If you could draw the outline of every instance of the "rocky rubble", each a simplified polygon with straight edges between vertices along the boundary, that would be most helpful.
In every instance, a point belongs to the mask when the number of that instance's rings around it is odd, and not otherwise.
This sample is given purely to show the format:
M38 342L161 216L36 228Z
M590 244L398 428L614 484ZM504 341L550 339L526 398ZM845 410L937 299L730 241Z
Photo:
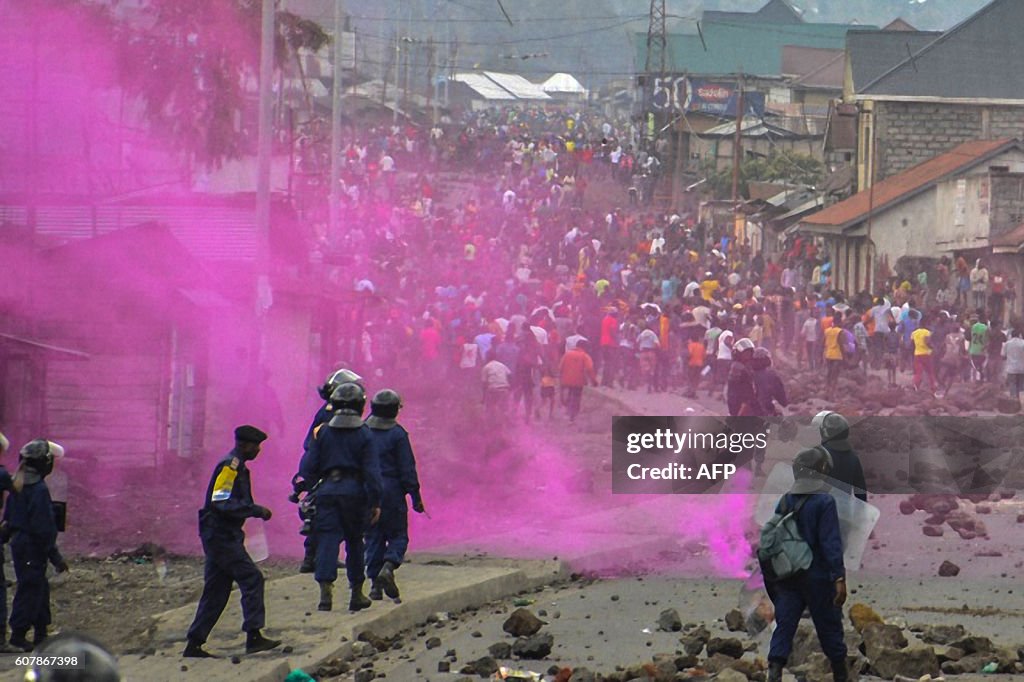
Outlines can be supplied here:
M996 646L989 638L972 635L960 624L926 625L908 625L901 619L885 619L867 604L855 603L848 608L849 624L846 639L849 652L848 661L853 679L862 674L900 682L915 682L968 673L995 672L1024 675L1024 647L1013 649ZM758 644L742 638L714 636L704 624L677 625L679 614L673 609L664 609L656 619L660 630L679 633L677 651L655 653L648 662L641 662L604 673L581 667L574 670L556 665L549 666L546 678L566 682L675 682L718 679L723 682L765 682L767 662L757 654ZM504 629L531 634L518 636L514 643L500 642L490 646L487 654L462 666L459 673L484 678L494 674L503 661L512 658L538 660L550 657L554 639L550 634L542 632L543 622L526 609L520 609L509 620L528 627L511 626ZM812 682L832 682L830 663L821 651L812 624L803 621L797 629L786 678ZM365 669L357 659L345 662L340 669ZM735 619L735 614L726 614L725 623Z

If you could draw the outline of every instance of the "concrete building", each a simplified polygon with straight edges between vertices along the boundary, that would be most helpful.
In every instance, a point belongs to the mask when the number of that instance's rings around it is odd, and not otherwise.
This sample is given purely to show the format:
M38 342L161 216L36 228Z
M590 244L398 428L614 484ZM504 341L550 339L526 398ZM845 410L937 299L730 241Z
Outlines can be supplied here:
M887 178L845 200L801 219L798 231L821 238L833 264L835 286L851 291L874 290L880 279L879 269L897 268L902 258L964 257L970 260L991 255L996 244L1004 255L1015 254L999 264L1021 281L1024 259L1014 255L1024 247L1024 231L1018 228L1024 221L1024 147L1017 139L967 141L947 152Z
M874 181L883 180L966 141L1024 136L1024 74L1019 67L1024 61L1024 47L1019 34L1024 22L1024 4L1016 0L995 0L958 25L942 33L901 31L851 32L847 37L847 74L843 100L858 107L858 189L865 189Z

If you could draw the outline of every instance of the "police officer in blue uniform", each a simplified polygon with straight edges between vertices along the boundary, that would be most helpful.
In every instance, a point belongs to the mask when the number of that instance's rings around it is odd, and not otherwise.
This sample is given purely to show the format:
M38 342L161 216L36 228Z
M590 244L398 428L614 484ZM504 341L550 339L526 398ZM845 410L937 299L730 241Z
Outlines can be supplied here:
M243 525L247 518L271 519L272 513L268 508L255 504L252 495L250 472L246 464L257 457L267 434L253 426L245 425L235 429L235 448L216 465L207 490L204 507L199 511L199 531L205 555L204 586L195 618L187 633L188 641L183 657L208 658L214 657L202 648L228 601L233 582L239 585L243 615L243 630L247 633L246 653L255 653L270 650L282 643L265 637L260 633L265 624L264 577L245 549Z
M329 421L333 415L330 400L330 396L337 387L345 383L353 383L364 386L362 377L350 369L341 369L332 373L327 379L324 384L317 389L318 394L325 402L317 411L304 439L303 448L304 454L309 448L310 444L320 427ZM317 549L315 534L306 532L304 542L304 557L299 569L299 573L313 573L315 569L315 560ZM315 482L304 481L297 474L292 481L294 494L291 499L295 502L299 502L299 495L303 493L310 497L305 509L315 508L315 493L313 489ZM306 513L300 505L300 517L305 523L307 520Z
M375 524L380 516L381 483L380 469L370 430L361 419L366 400L365 391L356 383L347 383L338 387L331 396L333 415L326 427L319 429L301 461L299 475L303 480L320 482L317 492L317 510L314 522L317 546L315 577L320 586L319 611L331 611L333 603L333 585L337 577L339 548L344 539L346 549L346 571L351 591L349 610L356 611L369 607L372 603L363 593L364 573L363 536L367 526Z
M398 393L389 388L376 393L371 402L371 415L366 422L373 434L380 463L383 486L380 521L368 531L366 542L366 561L367 575L371 580L370 598L377 601L383 598L382 592L392 599L400 599L400 593L393 574L402 563L409 544L406 494L411 497L414 509L418 514L425 511L421 495L415 460L408 433L396 420L402 402Z
M11 537L10 542L17 586L10 613L11 646L28 652L45 641L51 620L49 583L46 575L47 563L52 562L61 570L68 570L56 547L58 525L51 497L44 478L52 472L54 463L53 445L47 440L39 439L27 443L19 452L20 464L12 483L12 491L4 511L4 524ZM27 640L27 633L30 628L34 630L32 643Z
M4 558L3 545L6 541L4 536L0 534L0 653L12 653L21 652L20 648L7 645L7 595L6 578L3 570ZM3 504L4 493L11 493L13 489L13 480L10 474L4 466L0 464L0 508ZM6 437L0 432L0 455L4 454L9 448L10 444Z

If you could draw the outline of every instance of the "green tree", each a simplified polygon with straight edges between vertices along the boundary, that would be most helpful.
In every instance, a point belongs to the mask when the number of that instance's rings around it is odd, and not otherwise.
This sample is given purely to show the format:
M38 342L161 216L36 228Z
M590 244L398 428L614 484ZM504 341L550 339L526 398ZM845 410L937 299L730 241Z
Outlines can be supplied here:
M771 156L747 159L740 165L739 182L739 192L742 197L749 197L749 182L780 182L811 186L820 184L824 176L824 167L821 162L810 156L787 150L774 152ZM702 172L708 180L708 185L716 199L731 199L732 183L732 165L721 169L715 169L712 162L705 162Z
M139 16L112 22L114 40L118 50L121 85L141 101L147 118L155 129L167 135L175 146L200 164L215 165L247 153L251 136L242 123L247 109L255 108L255 102L247 94L245 83L258 80L261 0L147 0ZM329 41L329 37L317 23L282 10L276 16L275 58L278 68L285 68L301 47L316 51Z

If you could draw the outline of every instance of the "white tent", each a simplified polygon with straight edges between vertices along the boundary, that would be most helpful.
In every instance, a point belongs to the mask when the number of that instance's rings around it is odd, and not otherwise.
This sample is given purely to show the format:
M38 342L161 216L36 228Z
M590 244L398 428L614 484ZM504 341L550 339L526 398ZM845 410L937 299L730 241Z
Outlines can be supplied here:
M550 93L575 94L586 95L587 91L574 76L567 73L556 73L541 84L541 89L545 92Z

